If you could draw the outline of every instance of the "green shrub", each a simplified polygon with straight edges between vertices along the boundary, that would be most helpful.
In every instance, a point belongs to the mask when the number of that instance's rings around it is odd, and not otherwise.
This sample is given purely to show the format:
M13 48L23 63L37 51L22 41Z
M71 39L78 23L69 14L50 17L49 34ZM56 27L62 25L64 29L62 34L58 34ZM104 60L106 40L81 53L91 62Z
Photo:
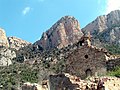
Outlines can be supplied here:
M0 78L0 85L4 86L3 87L3 90L11 90L11 88L16 88L22 83L26 82L37 83L38 81L38 72L39 72L38 68L32 68L37 66L32 66L25 64L14 64L12 65L7 67L1 68L0 69L0 75L1 73Z
M111 44L113 45L105 45L105 48L112 54L120 54L120 46L116 44Z
M116 67L115 70L111 71L108 72L107 75L112 76L120 77L120 67Z

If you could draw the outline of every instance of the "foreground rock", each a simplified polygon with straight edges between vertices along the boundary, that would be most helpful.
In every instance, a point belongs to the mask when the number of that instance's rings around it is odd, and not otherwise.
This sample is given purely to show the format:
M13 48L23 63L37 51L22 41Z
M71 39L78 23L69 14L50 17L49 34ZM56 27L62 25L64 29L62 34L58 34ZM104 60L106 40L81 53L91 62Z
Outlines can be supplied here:
M36 44L43 47L45 49L49 49L57 47L60 48L64 47L70 44L72 44L78 41L83 35L84 34L81 32L79 23L74 17L70 16L66 16L64 17L63 17L56 23L47 31L43 33L42 38L35 43Z
M19 38L13 37L8 37L8 41L10 46L10 48L15 48L13 49L19 50L19 49L29 45L30 44L32 44L28 42Z
M22 90L120 90L120 78L106 76L102 77L91 77L85 80L83 80L79 77L66 73L64 74L50 75L49 78L49 80L43 81L42 85L29 83L24 83L23 87L22 85Z
M0 29L0 47L9 47L9 45L6 35L5 31L1 28Z
M98 44L102 44L99 42L105 43L109 44L108 43L112 44L112 43L116 44L120 44L120 10L117 10L113 11L107 15L100 16L95 19L95 20L90 23L85 27L81 30L85 33L90 32L92 35L94 39L94 43L100 45Z
M8 66L12 64L12 61L11 60L16 57L16 53L15 52L10 50L11 49L4 48L0 48L0 66Z
M36 83L32 83L34 84L28 82L26 83L24 83L23 87L22 85L22 90L48 90L48 88L43 87L43 86Z

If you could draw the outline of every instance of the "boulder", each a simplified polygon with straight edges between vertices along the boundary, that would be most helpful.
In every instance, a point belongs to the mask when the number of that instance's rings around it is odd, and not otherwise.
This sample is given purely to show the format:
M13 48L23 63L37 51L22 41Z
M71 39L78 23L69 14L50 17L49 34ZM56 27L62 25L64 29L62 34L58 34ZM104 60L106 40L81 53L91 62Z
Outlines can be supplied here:
M9 49L5 48L0 48L0 66L8 66L12 64L12 59L16 57L16 53L13 51Z

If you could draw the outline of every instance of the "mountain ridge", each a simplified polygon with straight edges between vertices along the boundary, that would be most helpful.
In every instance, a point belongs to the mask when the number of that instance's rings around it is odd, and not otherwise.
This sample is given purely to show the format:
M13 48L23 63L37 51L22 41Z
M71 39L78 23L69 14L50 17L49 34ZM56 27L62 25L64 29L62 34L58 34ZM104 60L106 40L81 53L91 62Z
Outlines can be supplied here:
M59 20L49 29L45 32L43 34L41 39L36 42L35 43L35 44L40 45L45 49L56 48L54 47L60 48L64 47L70 44L72 44L78 41L83 35L83 33L81 31L79 23L74 17L70 16L65 16L63 17Z
M83 28L82 27L82 31L84 32L85 35L87 32L90 32L93 37L94 41L97 40L99 40L99 42L111 44L119 44L120 42L120 10L116 10L109 13L110 14L100 16L98 17L90 23Z
M81 31L79 23L74 17L70 16L67 16L63 17L56 23L47 31L43 33L43 37L40 39L43 41L38 41L33 44L30 43L15 37L7 37L4 32L3 35L4 37L0 38L1 40L5 40L3 38L5 38L8 43L9 47L0 47L0 66L5 66L7 67L0 68L1 77L0 78L0 87L2 90L6 90L10 89L19 90L22 88L22 90L26 90L26 87L30 89L30 84L28 85L24 82L38 83L42 85L40 86L45 86L46 84L46 88L50 85L50 87L54 87L54 84L50 84L52 82L51 81L55 83L55 87L57 87L60 89L57 83L57 86L55 81L61 81L58 79L64 79L60 83L64 84L65 86L69 86L67 83L67 85L62 82L67 80L71 77L72 80L73 78L69 75L70 77L66 79L63 78L63 74L59 76L59 73L64 73L66 72L72 75L74 75L78 76L78 78L74 78L75 79L75 83L78 81L83 81L80 79L84 78L83 79L90 76L95 76L95 80L97 81L97 80L96 76L100 76L105 75L107 70L114 70L116 65L116 67L120 65L120 56L115 56L110 54L106 49L97 47L92 45L91 44L91 34L93 35L93 39L99 39L99 43L102 42L100 37L100 35L106 36L106 31L108 36L113 35L114 37L114 31L119 31L119 26L115 26L111 29L107 29L107 25L105 19L106 21L107 16L104 16L98 17L96 21L93 21L92 28L87 28L87 32ZM101 80L95 83L97 88L101 82ZM85 86L87 90L89 86L92 86L87 84L86 82ZM73 84L77 90L79 86L77 84ZM50 79L54 74L56 78ZM43 81L45 80L50 81L50 83L46 82ZM114 86L116 87L118 84L115 83ZM25 89L21 86L25 85ZM82 83L81 84L80 86L85 85ZM55 74L58 74L57 78ZM112 23L119 24L115 22L114 22ZM103 40L105 39L102 36ZM60 43L57 42L60 40ZM90 79L88 78L90 82L91 80ZM115 16L116 18L116 14L115 12ZM93 31L97 31L96 33ZM53 90L55 89L51 89L49 90ZM111 23L111 21L108 22ZM95 82L94 79L93 82ZM68 87L65 88L68 89ZM95 28L96 30L93 29ZM112 35L111 33L112 30ZM96 90L99 88L95 89Z
M42 36L40 40L36 41L32 44L38 45L45 49L56 48L61 48L66 46L70 44L72 44L78 41L81 37L89 32L93 36L93 40L94 46L97 42L99 44L103 43L114 44L112 43L119 44L120 42L120 24L120 10L114 10L116 11L111 11L109 14L105 15L98 16L97 18L88 24L83 28L81 30L78 20L76 19L72 16L65 16L63 17L55 23L52 27L42 34ZM7 40L5 46L9 47L8 43L12 43L10 42L9 41L14 37L8 37L8 42ZM23 44L21 44L21 45L25 44L25 46L29 43L23 39ZM10 44L11 46L10 47L14 46L15 49L15 46L12 44ZM16 47L17 51L21 46L20 47ZM5 37L7 35L4 35L4 39ZM5 38L4 40L6 40ZM16 43L18 43L17 41ZM30 42L29 44L31 44ZM5 34L5 31L4 32ZM18 39L19 41L19 38Z

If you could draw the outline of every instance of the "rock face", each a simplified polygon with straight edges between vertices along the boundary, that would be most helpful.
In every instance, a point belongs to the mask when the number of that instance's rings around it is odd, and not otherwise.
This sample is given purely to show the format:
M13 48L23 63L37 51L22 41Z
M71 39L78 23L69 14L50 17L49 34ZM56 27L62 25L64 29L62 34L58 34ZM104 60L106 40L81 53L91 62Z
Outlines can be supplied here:
M10 48L14 48L14 49L18 50L23 47L28 46L30 44L32 44L28 42L19 38L13 37L8 37L8 40Z
M0 46L3 47L4 46L5 47L9 47L9 45L6 35L5 31L1 28L0 29Z
M98 41L104 43L108 43L112 44L113 43L120 44L120 10L115 10L117 11L113 11L107 15L100 16L95 19L95 20L90 23L85 27L81 30L85 33L90 32L95 40L96 43Z
M4 48L0 48L0 66L8 66L12 64L12 61L11 60L16 57L16 53L15 52L10 50L11 49Z
M63 17L56 23L47 31L43 33L42 38L35 43L36 44L41 46L45 49L56 48L54 47L60 48L64 47L70 44L72 44L78 41L83 35L83 33L81 32L79 23L74 17L70 16L66 16L64 17Z

